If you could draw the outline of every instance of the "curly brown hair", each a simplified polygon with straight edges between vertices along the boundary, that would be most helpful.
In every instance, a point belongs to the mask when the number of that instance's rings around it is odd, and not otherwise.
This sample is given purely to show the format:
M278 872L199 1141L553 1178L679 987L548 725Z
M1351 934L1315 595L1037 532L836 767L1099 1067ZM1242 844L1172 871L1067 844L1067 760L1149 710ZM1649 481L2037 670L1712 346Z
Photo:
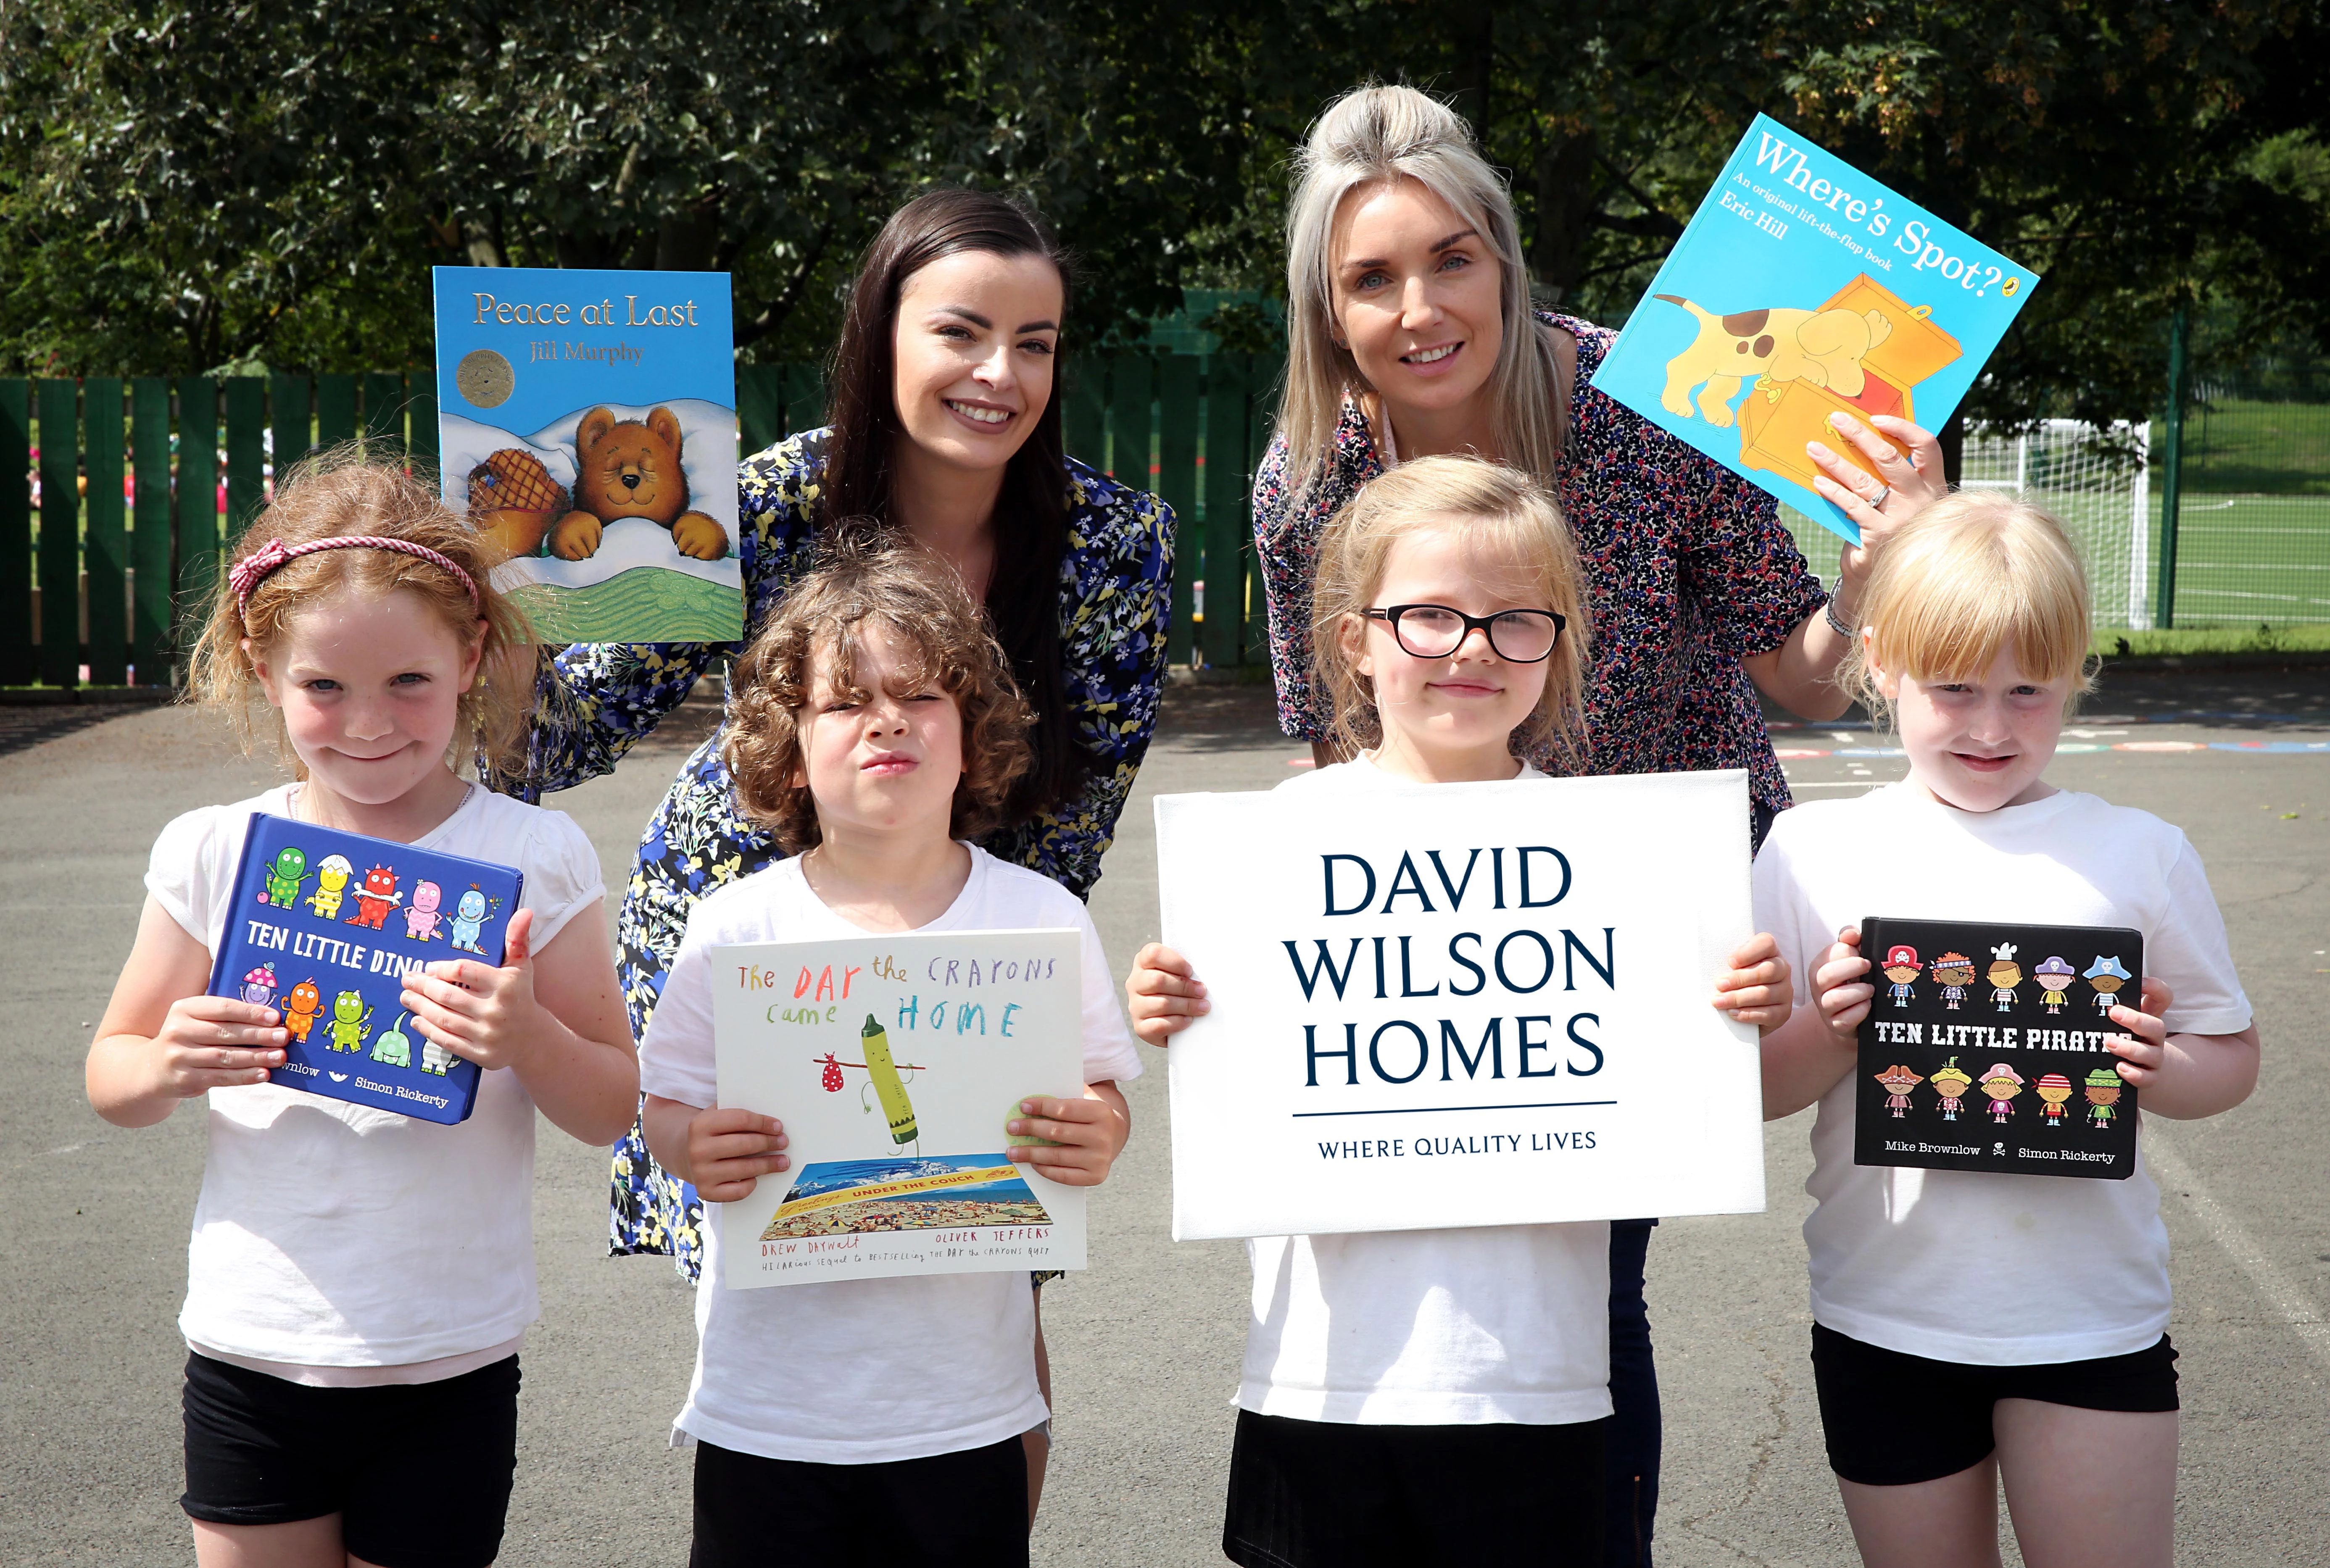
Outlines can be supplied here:
M1015 822L1009 798L1035 759L1029 736L1036 718L1011 679L1008 660L979 609L951 569L920 547L855 521L829 536L811 571L798 581L730 673L730 706L721 751L745 814L769 827L786 854L800 854L820 840L816 806L806 782L805 733L821 656L832 687L865 700L856 675L868 624L881 628L907 665L901 690L937 686L953 698L961 717L964 772L954 795L950 830L955 838L973 837Z
M489 580L507 555L442 503L428 480L349 444L320 453L290 468L278 481L274 499L243 532L222 564L208 613L190 661L188 697L226 713L247 751L267 734L285 764L303 779L307 771L291 748L279 713L268 704L253 662L275 648L295 615L318 600L345 587L374 596L406 590L420 597L462 645L480 647L479 680L460 696L449 766L470 755L490 770L506 770L523 757L532 686L488 679L504 648L522 647L533 640L522 613ZM438 564L386 549L335 549L297 558L267 574L241 606L229 580L230 567L276 541L288 547L349 534L384 536L422 545L459 565L477 586L474 605L468 586Z

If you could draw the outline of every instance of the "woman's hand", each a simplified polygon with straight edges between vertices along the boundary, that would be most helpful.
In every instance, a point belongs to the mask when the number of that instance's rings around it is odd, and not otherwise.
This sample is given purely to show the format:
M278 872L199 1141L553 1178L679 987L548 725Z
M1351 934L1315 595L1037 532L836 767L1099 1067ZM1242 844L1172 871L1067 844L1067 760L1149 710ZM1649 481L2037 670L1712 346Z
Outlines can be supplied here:
M536 997L530 940L534 911L521 908L509 921L501 968L470 960L432 961L421 974L408 978L399 999L429 1040L487 1069L511 1067L528 1061L548 1037L564 1032Z
M1128 1009L1135 1035L1144 1043L1160 1047L1167 1045L1172 1035L1211 1010L1206 989L1186 959L1172 949L1152 942L1140 949L1126 984Z
M1712 1005L1738 1021L1768 1031L1786 1022L1793 1010L1793 988L1789 966L1780 956L1776 939L1769 933L1760 933L1729 955L1727 968L1717 973Z
M1012 1146L1008 1157L1050 1179L1069 1185L1094 1185L1105 1180L1129 1134L1129 1110L1113 1082L1088 1085L1085 1096L1075 1100L1032 1096L1019 1102L1025 1115L1009 1119L1004 1126L1009 1135L1046 1139L1047 1143Z
M1853 602L1886 536L1947 491L1944 462L1937 437L1908 420L1887 415L1872 416L1868 425L1840 411L1830 414L1829 426L1876 467L1876 477L1819 441L1807 442L1806 453L1823 472L1814 479L1816 492L1842 509L1861 531L1862 544L1842 551L1840 593L1848 605ZM1906 456L1883 437L1890 436L1909 449Z

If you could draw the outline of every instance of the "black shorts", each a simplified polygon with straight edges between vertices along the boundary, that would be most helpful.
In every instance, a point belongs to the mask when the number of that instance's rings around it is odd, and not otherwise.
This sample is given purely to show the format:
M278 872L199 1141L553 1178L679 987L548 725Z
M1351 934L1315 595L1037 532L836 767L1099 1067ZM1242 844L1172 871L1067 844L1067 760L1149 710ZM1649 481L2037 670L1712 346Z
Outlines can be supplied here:
M1413 1568L1518 1563L1598 1568L1602 1562L1605 1421L1559 1425L1358 1425L1269 1416L1241 1410L1237 1417L1223 1542L1225 1555L1247 1568Z
M459 1376L425 1384L333 1389L301 1384L194 1354L189 1354L183 1403L187 1488L181 1505L192 1519L233 1526L281 1524L340 1514L346 1552L382 1568L485 1568L497 1556L514 1479L519 1365L516 1355Z
M926 1458L857 1465L772 1459L697 1441L694 1474L694 1532L688 1568L887 1568L908 1563L922 1568L1027 1568L1028 1524L1026 1458L1021 1438L1016 1435L988 1446Z
M1999 1400L2015 1398L2088 1410L2130 1412L2172 1412L2179 1410L2175 1351L2167 1337L2136 1353L2075 1362L2016 1365L1972 1365L1925 1358L1869 1345L1815 1323L1812 1353L1819 1403L1831 1467L1842 1478L1871 1487L1915 1484L1956 1475L1980 1462L1994 1451L1993 1408Z

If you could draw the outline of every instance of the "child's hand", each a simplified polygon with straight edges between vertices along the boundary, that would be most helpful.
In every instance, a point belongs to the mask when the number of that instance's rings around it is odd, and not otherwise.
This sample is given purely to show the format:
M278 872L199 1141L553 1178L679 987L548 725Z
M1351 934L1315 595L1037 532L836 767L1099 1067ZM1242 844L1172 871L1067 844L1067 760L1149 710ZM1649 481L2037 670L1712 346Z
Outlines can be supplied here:
M2120 1078L2139 1090L2157 1082L2167 1053L2164 1013L2174 999L2172 989L2160 980L2147 975L2140 983L2141 1008L2117 1004L2107 1011L2110 1020L2129 1031L2129 1035L2107 1039L2106 1047L2121 1059L2116 1067Z
M1729 956L1729 968L1718 972L1712 1006L1739 1021L1767 1031L1787 1022L1793 1009L1793 987L1789 966L1780 957L1776 939L1769 933L1760 933Z
M1145 1044L1163 1047L1193 1019L1211 1011L1205 986L1197 979L1189 964L1177 951L1152 942L1140 949L1126 984L1128 1009L1135 1035Z
M698 1112L687 1124L687 1157L693 1180L701 1196L708 1202L728 1203L749 1197L761 1176L783 1171L790 1166L790 1157L781 1152L790 1143L779 1119L739 1108L714 1108Z
M214 1089L267 1082L271 1068L284 1063L289 1037L275 1009L236 999L194 994L171 1003L161 1028L154 1037L156 1087L164 1095L179 1099L194 1098Z
M1874 983L1861 978L1871 972L1871 962L1860 954L1861 932L1856 925L1841 929L1837 941L1823 952L1814 968L1816 1000L1823 1023L1841 1044L1858 1048L1857 1027L1869 1014L1875 994Z
M428 1039L486 1069L518 1065L551 1033L551 1016L535 997L530 938L533 911L521 908L509 920L503 967L496 968L471 959L431 962L420 975L409 977L399 998Z
M1048 1144L1014 1146L1007 1151L1011 1161L1029 1166L1038 1174L1066 1185L1096 1185L1105 1179L1129 1133L1129 1119L1120 1092L1112 1085L1093 1085L1084 1098L1067 1099L1031 1096L1019 1103L1026 1115L1007 1119L1004 1129L1014 1136L1044 1138Z

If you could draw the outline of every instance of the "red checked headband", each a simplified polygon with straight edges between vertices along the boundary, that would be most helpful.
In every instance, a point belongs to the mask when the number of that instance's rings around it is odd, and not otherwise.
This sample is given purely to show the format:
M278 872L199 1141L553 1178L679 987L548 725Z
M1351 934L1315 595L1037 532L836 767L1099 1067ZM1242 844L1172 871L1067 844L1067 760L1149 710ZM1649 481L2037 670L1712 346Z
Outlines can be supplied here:
M384 536L355 535L327 537L289 547L274 538L232 568L228 581L236 596L239 615L247 615L248 600L258 584L275 571L295 559L318 552L346 548L373 548L398 553L432 563L453 574L466 588L474 609L482 610L478 588L468 571L440 553L413 542Z

